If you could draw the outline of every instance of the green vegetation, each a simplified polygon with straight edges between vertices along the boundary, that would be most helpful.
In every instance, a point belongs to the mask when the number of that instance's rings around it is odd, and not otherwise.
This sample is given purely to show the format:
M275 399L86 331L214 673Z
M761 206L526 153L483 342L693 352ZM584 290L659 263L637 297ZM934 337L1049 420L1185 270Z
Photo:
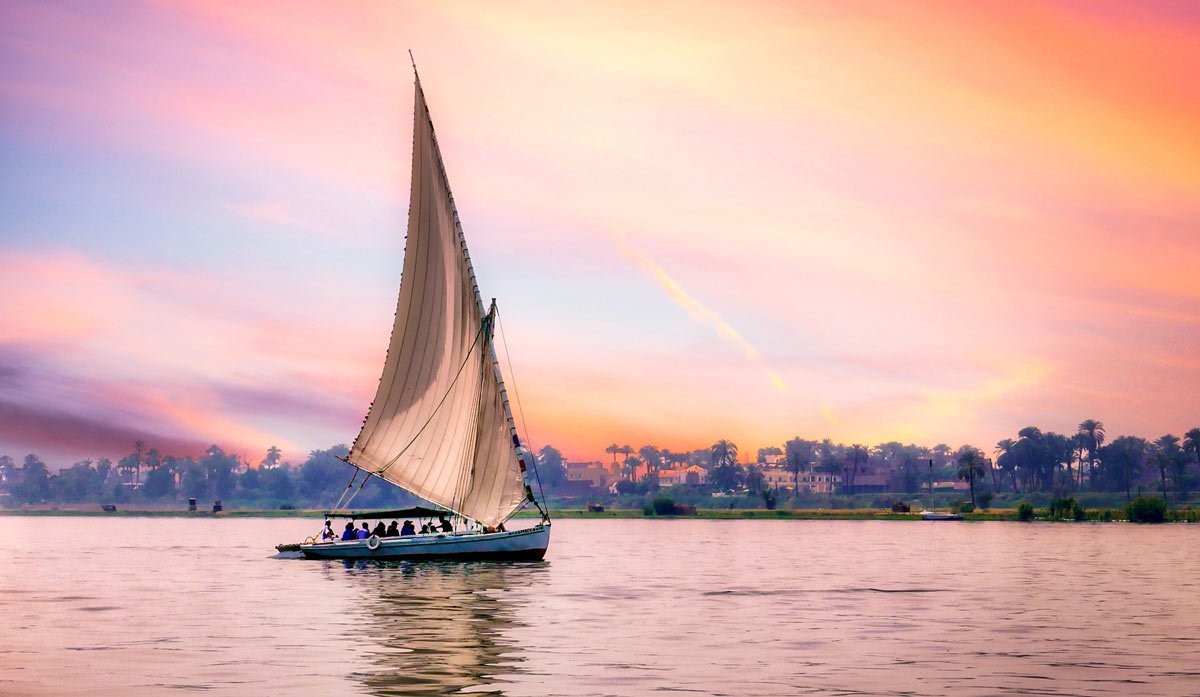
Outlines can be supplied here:
M697 509L687 504L672 503L671 513L656 513L653 505L649 504L643 509L612 509L601 511L589 511L585 509L550 509L553 519L637 519L650 517L722 520L749 519L778 520L876 520L924 522L919 513L867 508L845 509ZM180 506L149 508L135 505L120 507L114 512L102 512L99 505L76 505L69 507L48 507L0 510L0 515L43 516L65 516L226 518L231 517L287 517L320 518L325 509L237 509L214 513L207 509L190 512ZM995 509L964 514L966 521L1069 520L1096 522L1114 522L1127 520L1127 509L1074 509L1074 518L1049 518L1026 503L1025 513L1016 509ZM1200 523L1200 509L1188 508L1167 510L1163 522ZM535 511L521 511L515 518L537 518L541 515ZM355 506L360 510L372 508Z
M1082 520L1086 518L1085 511L1078 504L1075 499L1069 498L1054 498L1050 503L1048 511L1048 517L1052 519L1058 519L1063 520L1067 519L1078 520Z
M1130 522L1143 523L1164 523L1167 518L1167 505L1165 499L1155 497L1139 496L1129 503L1126 509L1126 517Z
M349 453L345 445L311 452L304 462L295 467L282 460L279 448L271 447L256 467L213 444L201 458L164 456L137 441L134 451L114 464L109 458L79 461L53 475L36 455L28 455L19 469L8 456L0 456L0 506L49 508L85 504L116 504L119 510L130 507L145 510L186 508L188 498L195 498L199 510L209 510L213 501L222 501L223 507L263 510L313 509L334 504L357 470L339 459ZM365 481L360 474L354 485L358 492L353 503L356 508L384 508L413 504L416 498L375 478Z
M977 479L981 479L985 474L984 466L986 462L981 452L971 447L963 447L957 460L958 468L956 474L959 479L968 481L970 490L970 510L963 508L962 512L973 512L976 503L975 492L975 483Z
M1182 438L1168 434L1153 440L1123 435L1108 441L1103 423L1088 418L1069 436L1029 426L996 444L994 461L972 445L924 447L892 441L873 446L796 438L748 454L728 439L717 439L711 446L679 452L653 446L609 445L603 462L568 462L552 444L539 449L534 488L552 508L568 511L594 506L654 515L688 515L687 511L722 511L723 517L762 516L765 509L785 518L800 510L819 510L813 516L872 517L901 501L912 510L962 510L975 519L1125 520L1133 496L1155 491L1167 507L1164 520L1194 518L1189 492L1200 489L1200 427L1187 430ZM130 453L115 462L106 458L80 460L67 467L48 464L32 453L19 460L0 455L0 506L45 508L113 504L120 509L179 509L192 497L203 511L220 499L226 509L303 510L332 506L353 480L354 509L383 508L415 503L416 499L374 477L366 480L338 457L348 454L344 445L313 452L296 465L274 446L254 461L213 446L199 457L163 454L139 441ZM669 500L674 512L666 514L659 499Z

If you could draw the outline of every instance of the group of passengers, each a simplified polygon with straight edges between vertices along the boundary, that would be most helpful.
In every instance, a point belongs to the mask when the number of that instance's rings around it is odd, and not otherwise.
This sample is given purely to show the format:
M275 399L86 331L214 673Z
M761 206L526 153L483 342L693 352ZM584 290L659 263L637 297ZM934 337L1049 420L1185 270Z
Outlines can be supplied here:
M398 521L394 520L386 527L381 519L372 530L367 522L361 523L361 528L355 529L353 521L347 522L340 538L341 541L361 540L374 536L381 538L386 537L410 536L418 534L412 520L405 520L402 527L398 525ZM445 516L440 516L438 522L430 521L422 525L419 534L427 534L439 532L453 532L453 527ZM332 522L327 519L321 537L321 541L337 541L339 537L332 529Z

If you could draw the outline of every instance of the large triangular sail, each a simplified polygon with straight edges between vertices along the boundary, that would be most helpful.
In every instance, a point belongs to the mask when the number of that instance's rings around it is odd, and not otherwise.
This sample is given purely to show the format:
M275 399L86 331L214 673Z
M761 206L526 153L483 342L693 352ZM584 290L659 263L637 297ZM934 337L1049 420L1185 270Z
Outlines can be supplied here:
M347 459L352 463L419 496L488 526L507 519L526 500L526 489L516 450L516 439L491 341L493 313L485 314L419 79L416 85L409 220L402 280L388 353L374 402Z

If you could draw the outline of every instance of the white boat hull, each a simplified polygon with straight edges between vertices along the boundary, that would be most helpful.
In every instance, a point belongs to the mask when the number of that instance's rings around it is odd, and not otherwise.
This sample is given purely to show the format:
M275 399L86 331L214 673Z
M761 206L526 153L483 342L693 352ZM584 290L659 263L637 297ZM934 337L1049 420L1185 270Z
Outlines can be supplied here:
M305 558L317 559L429 560L440 559L458 559L539 560L543 558L549 543L550 526L541 524L530 528L505 532L483 533L443 533L306 544L299 545L299 550Z
M926 511L921 513L922 520L933 521L959 521L964 520L964 516L960 514L939 512Z

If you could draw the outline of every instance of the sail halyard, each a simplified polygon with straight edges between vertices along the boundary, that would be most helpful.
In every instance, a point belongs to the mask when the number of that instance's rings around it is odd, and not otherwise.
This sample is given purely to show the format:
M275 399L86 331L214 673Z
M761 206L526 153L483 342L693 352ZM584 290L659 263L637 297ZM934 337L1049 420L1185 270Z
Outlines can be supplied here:
M419 496L486 525L501 523L526 503L528 483L517 449L519 443L490 332L495 306L486 314L419 78L415 90L412 180L403 276L391 338L377 393L347 461Z

